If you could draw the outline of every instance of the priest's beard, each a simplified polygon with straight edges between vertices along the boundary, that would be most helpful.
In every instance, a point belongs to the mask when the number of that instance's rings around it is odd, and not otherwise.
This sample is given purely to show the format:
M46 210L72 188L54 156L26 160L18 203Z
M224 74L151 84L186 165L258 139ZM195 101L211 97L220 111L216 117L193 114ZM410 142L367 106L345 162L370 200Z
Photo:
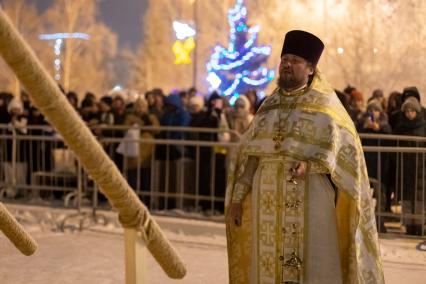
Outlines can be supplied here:
M278 85L281 89L288 90L293 90L298 88L299 87L303 86L306 82L297 78L292 75L288 76L287 74L285 75L280 75L279 79L278 80Z

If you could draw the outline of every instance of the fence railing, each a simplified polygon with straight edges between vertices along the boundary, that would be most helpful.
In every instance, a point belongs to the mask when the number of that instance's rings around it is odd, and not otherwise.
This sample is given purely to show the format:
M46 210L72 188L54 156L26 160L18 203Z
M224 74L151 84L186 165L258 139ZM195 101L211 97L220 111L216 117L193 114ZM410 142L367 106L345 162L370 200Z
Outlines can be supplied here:
M227 153L231 152L238 144L240 136L236 131L228 130L231 140L227 142L217 142L217 135L227 130L180 127L136 127L117 126L93 128L93 132L98 134L98 140L126 178L132 187L150 209L159 211L173 209L179 209L191 213L207 213L211 215L219 215L223 213L224 191L226 180ZM28 126L23 133L21 129L15 129L5 125L0 125L0 182L2 196L12 201L19 201L48 204L52 206L72 206L80 209L83 205L98 207L108 206L95 185L82 169L72 153L62 141L61 137L56 135L49 126ZM169 139L172 133L179 133L182 139Z
M241 137L236 131L202 128L180 127L158 127L115 126L92 128L102 146L121 171L137 194L152 211L166 214L173 209L175 214L196 218L222 218L229 154L236 149ZM25 130L12 128L6 125L0 125L0 196L10 202L20 202L72 207L79 209L83 207L100 208L109 208L108 204L92 180L84 171L60 137L47 126L28 126ZM401 233L424 236L425 212L425 170L426 138L404 136L361 134L371 184L376 202L376 210L377 222L381 233ZM228 132L231 138L229 142L218 142L218 134Z
M425 231L424 227L426 219L425 211L426 207L425 190L426 185L425 181L426 159L426 137L406 136L375 134L360 134L362 140L365 157L371 184L374 191L374 195L376 202L376 215L380 233L405 233L406 235L425 236Z

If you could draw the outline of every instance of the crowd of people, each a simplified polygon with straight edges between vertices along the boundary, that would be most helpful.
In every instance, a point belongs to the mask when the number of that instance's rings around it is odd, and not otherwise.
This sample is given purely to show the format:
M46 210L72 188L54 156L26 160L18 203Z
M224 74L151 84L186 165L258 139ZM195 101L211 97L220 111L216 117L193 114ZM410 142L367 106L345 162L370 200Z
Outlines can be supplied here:
M154 89L141 96L133 96L130 100L125 92L117 91L99 98L92 93L88 92L80 103L79 96L74 92L68 92L66 96L69 102L77 111L88 126L96 126L131 125L135 124L144 125L185 126L207 127L211 128L222 127L234 129L240 133L245 131L259 105L258 99L255 91L251 91L237 99L234 106L216 92L212 93L207 99L192 88L187 91L178 91L166 96L161 89ZM20 98L14 97L11 93L0 92L0 124L11 124L26 132L25 125L48 125L49 123L31 102L27 94L23 91ZM216 123L217 118L221 121Z
M365 102L363 94L354 87L348 86L343 92L337 91L336 92L352 119L359 133L404 135L411 136L426 137L426 110L421 104L421 97L417 87L407 87L401 92L394 91L386 98L382 90L378 89L373 92L370 98ZM384 199L381 203L381 210L391 213L391 205L396 203L401 204L403 212L407 214L420 214L425 204L423 199L424 190L423 186L424 154L408 153L397 154L384 152L380 155L373 152L366 152L365 156L369 177L380 181ZM404 141L373 139L363 139L363 146L381 146L424 147L425 143L413 141ZM403 222L409 234L421 235L422 224L420 220L405 218Z
M130 97L119 90L100 97L87 92L81 102L75 92L64 93L69 101L98 138L123 137L129 134L124 130L113 130L108 126L167 126L200 127L221 130L214 133L187 133L180 131L163 131L141 130L137 135L146 138L175 139L188 139L208 141L230 142L236 139L225 130L233 130L241 134L245 132L261 103L254 89L240 96L232 106L229 101L216 92L212 92L208 97L199 94L195 88L173 92L167 96L161 89L156 88L147 92L143 95ZM356 87L348 86L342 91L336 90L336 93L352 119L359 133L392 134L426 137L426 109L421 106L419 90L415 87L407 87L401 92L394 91L387 97L382 90L378 89L366 100L364 95ZM199 164L199 194L209 196L224 197L226 181L226 165L227 149L220 147L200 147L200 151L195 151L195 147L172 145L155 146L143 143L133 154L120 145L105 143L104 147L121 169L125 159L128 178L133 187L139 182L134 176L141 176L140 184L142 188L149 188L151 174L150 163L152 155L158 160L176 161L182 158L197 159L204 162ZM417 182L423 166L423 162L417 162L418 167L417 172L413 170L413 161L420 159L416 154L404 154L403 168L397 168L396 155L388 154L380 156L381 162L380 177L386 190L385 209L389 211L398 186L393 177L398 170L403 173L403 199L407 212L414 212L413 200L422 183ZM26 129L30 125L50 125L43 116L31 103L26 93L22 91L20 99L2 91L0 95L0 124L13 125L20 135L32 134L37 135L42 134L40 130ZM365 156L370 177L378 179L378 154L366 152ZM376 139L362 141L364 145L395 146L394 142L387 142ZM420 146L417 142L401 142L398 146ZM200 202L202 210L210 207L209 202ZM215 205L219 211L223 211L223 203ZM412 234L416 226L407 228ZM10 161L11 157L6 152L5 159ZM214 171L215 180L211 183L211 176ZM22 162L27 156L20 154ZM203 163L214 159L214 163Z
M69 102L101 141L107 138L136 138L151 139L155 138L172 140L184 139L229 142L237 139L226 130L232 129L241 134L246 130L259 104L256 92L252 91L238 98L233 106L215 91L206 99L193 88L184 91L177 91L167 95L160 89L154 89L142 95L130 96L124 91L115 91L99 98L91 93L86 93L81 102L75 92L64 93ZM147 192L151 187L152 156L157 161L173 162L183 158L202 161L199 166L198 192L201 196L224 198L226 181L226 165L227 149L222 147L196 147L172 145L154 145L145 143L132 148L135 143L112 143L104 142L103 147L126 176L131 186ZM34 129L28 126L49 126L49 123L31 102L27 94L22 92L19 99L11 94L2 92L0 96L0 124L13 126L18 135L43 135L52 136L56 134L52 128ZM34 153L41 152L40 141L31 142L20 140L18 144L18 166L27 169L20 171L23 180L28 183L32 172L39 170L47 171L52 170L54 166L49 158L55 148L64 146L59 143L51 144L44 142L43 153ZM219 131L194 133L178 131L134 130L132 126L170 126L214 128ZM5 165L10 164L12 158L10 154L12 140L2 143L3 153L10 153L1 158ZM200 200L200 210L211 208L211 202ZM214 206L218 211L223 212L223 201L218 201ZM170 180L168 184L170 192L176 192L174 186L175 180ZM11 174L9 169L4 175L7 183ZM173 208L175 203L170 201L166 207ZM11 132L6 126L2 131ZM42 155L46 158L34 161ZM125 126L119 129L115 126ZM11 192L13 197L17 192ZM40 160L44 161L42 166Z

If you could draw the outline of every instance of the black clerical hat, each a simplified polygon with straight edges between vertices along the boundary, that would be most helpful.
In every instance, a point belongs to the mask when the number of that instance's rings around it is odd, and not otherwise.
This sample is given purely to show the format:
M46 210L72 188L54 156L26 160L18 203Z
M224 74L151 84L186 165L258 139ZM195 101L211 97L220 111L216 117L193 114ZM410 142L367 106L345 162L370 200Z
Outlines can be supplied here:
M285 36L281 57L285 54L291 54L299 56L305 59L311 63L316 66L319 60L321 55L324 48L324 44L319 38L312 34L301 30L295 30L288 32Z

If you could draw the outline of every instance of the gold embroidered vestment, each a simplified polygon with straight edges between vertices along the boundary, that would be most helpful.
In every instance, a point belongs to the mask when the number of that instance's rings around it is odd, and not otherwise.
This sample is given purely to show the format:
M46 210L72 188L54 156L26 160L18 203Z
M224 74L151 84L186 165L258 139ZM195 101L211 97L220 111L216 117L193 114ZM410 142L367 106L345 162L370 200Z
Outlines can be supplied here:
M310 208L321 211L320 205L314 207L311 203L323 197L314 194L326 194L323 203L328 205L334 198L334 194L324 174L329 174L336 188L337 203L334 209L334 202L330 205L333 210L328 217L336 223L329 230L335 232L336 257L327 256L331 264L335 258L340 260L339 274L342 278L340 283L384 283L374 212L371 200L371 193L360 139L350 118L332 89L319 71L318 70L309 86L295 93L287 94L278 89L263 103L230 163L226 200L227 206L233 201L243 200L243 221L241 227L227 226L229 275L232 283L316 283L305 268L314 266L310 262L312 245L307 245L310 237L316 234L306 229L316 216L309 212ZM295 161L304 161L308 163L308 179L298 180L296 185L288 178L289 166ZM245 184L238 181L249 164L250 157L255 157L259 161L252 183Z

